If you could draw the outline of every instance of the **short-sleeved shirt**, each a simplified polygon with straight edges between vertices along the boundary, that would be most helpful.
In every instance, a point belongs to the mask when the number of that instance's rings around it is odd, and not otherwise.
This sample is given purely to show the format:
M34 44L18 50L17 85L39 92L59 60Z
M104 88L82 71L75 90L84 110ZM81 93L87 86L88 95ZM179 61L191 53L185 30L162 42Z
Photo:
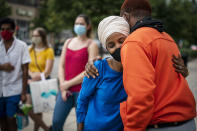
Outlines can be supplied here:
M12 66L14 66L14 70L10 72L6 72L2 70L0 72L0 97L4 96L5 97L17 95L21 94L22 90L22 65L30 62L31 61L26 43L22 41L15 38L14 39L12 46L9 48L7 52L6 51L3 41L0 41L0 64L11 63Z
M41 69L41 72L44 72L46 65L46 61L49 60L54 60L54 52L52 48L47 48L43 50L38 52L39 51L35 51L35 49L31 49L30 47L29 52L30 50L31 63L29 65L29 70L32 72L40 72ZM36 59L37 61L38 66L36 64ZM35 59L35 54L33 53L36 53L36 57ZM39 66L39 68L37 67ZM40 70L38 69L40 68Z
M76 109L77 117L77 122L80 123L84 122L84 130L87 131L118 131L123 130L123 126L122 121L120 115L120 103L126 100L127 96L123 86L122 76L122 72L118 72L112 69L111 68L108 64L107 60L105 58L104 60L100 60L95 62L95 66L98 70L99 74L99 76L94 79L95 78L89 78L85 77L82 84L82 88L79 95L77 103L77 111Z

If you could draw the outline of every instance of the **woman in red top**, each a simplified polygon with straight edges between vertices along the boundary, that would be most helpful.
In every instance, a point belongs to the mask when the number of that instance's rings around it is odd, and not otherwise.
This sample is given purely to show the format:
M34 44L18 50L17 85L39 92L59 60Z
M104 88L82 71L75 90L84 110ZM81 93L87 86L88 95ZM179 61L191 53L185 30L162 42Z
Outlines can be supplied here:
M90 37L91 31L91 26L89 18L85 15L81 15L77 16L76 21L75 19L74 31L77 35L76 37L66 40L65 44L64 44L60 59L59 69L58 78L59 76L60 88L61 92L57 97L56 105L55 108L53 116L53 121L52 130L58 131L62 131L64 123L72 107L76 108L76 104L78 95L81 88L81 84L83 79L84 74L85 66L88 60L93 58L97 56L98 54L98 46L93 41Z

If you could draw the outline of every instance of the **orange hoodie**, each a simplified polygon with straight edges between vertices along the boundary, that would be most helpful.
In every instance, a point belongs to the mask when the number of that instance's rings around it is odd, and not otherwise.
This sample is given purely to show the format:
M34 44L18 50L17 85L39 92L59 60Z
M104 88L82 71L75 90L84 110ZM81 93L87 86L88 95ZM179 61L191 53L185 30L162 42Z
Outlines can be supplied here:
M176 56L180 53L174 40L165 32L161 33L156 30L152 28L147 27L143 27L138 29L128 36L122 46L121 53L121 59L123 67L123 79L124 87L128 96L127 101L123 103L121 103L120 108L121 115L124 125L124 131L144 131L148 125L160 123L175 122L188 120L194 118L196 115L196 105L195 100L188 86L187 82L183 76L175 71L173 64L171 60L174 53Z

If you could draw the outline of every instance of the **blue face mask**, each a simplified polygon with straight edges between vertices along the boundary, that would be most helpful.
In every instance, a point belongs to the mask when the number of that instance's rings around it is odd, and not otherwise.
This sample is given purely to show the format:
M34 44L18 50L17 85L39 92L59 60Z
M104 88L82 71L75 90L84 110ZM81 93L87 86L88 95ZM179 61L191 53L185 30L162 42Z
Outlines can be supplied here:
M75 25L74 28L74 32L78 35L80 36L85 34L86 32L86 27L83 25Z

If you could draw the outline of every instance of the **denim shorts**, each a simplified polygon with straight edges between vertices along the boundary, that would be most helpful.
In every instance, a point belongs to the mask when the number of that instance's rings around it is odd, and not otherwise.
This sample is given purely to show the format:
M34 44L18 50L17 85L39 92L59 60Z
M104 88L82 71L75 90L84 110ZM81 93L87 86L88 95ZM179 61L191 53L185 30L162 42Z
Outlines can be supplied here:
M18 109L18 105L21 97L21 95L14 95L16 96L4 97L0 97L0 117L14 117L14 116L16 113Z

